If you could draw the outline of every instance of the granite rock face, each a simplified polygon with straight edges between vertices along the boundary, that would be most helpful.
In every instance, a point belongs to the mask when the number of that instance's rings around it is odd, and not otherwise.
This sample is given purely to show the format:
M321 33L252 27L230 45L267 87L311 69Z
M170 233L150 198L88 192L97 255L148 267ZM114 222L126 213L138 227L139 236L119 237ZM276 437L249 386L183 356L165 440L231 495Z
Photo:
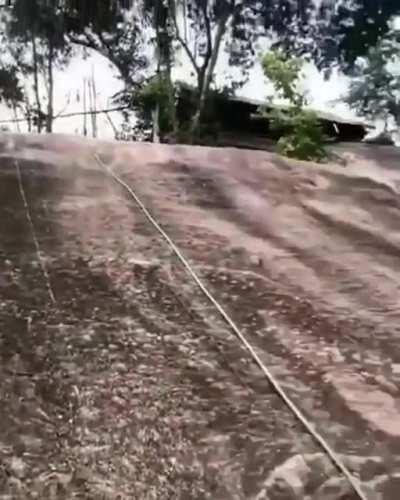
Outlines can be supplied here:
M230 315L287 393L345 462L371 500L397 500L399 496L400 380L400 289L399 246L400 174L397 149L375 146L347 146L352 159L344 169L282 160L268 153L228 149L101 142L63 136L6 136L0 136L0 499L71 499L354 500L353 491L277 396L239 341L192 281L163 239L149 224L128 193L96 160L95 153L127 184L135 190L188 259L200 278Z

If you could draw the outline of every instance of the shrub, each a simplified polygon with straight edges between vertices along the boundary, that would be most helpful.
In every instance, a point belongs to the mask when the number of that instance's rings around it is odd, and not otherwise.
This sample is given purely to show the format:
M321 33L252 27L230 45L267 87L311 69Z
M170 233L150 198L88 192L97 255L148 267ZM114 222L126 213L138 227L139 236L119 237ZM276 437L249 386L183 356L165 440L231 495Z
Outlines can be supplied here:
M278 142L277 147L277 152L282 155L293 158L309 161L322 161L327 155L324 145L324 136L315 113L311 111L300 109L296 107L287 111L288 118L284 118L281 113L279 118L275 118L276 122L271 125L277 129L284 128L285 130Z
M270 121L271 129L280 136L277 146L277 151L282 155L303 160L322 161L327 155L324 145L324 137L323 132L319 124L317 115L312 111L304 109L306 102L305 95L297 89L301 75L302 61L296 58L292 58L280 51L271 51L263 57L262 64L265 76L271 81L278 96L290 102L288 107L264 112Z
M171 131L173 127L172 120L172 115L170 107L168 81L160 75L149 80L140 90L136 95L136 100L135 104L139 120L146 124L146 127L151 126L152 118L151 113L158 104L160 110L159 121L159 128L162 135Z

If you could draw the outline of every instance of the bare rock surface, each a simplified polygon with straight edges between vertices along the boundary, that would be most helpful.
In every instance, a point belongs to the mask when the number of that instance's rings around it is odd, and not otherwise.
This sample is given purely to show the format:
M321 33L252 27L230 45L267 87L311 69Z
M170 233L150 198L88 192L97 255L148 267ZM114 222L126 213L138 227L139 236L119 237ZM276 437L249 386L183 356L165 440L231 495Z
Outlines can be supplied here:
M129 195L94 158L96 154L138 194L185 254L200 277L226 309L293 400L345 462L371 500L398 500L400 488L400 266L400 153L389 147L350 145L337 153L348 157L347 168L287 161L268 153L226 149L103 142L55 136L0 136L0 499L155 499L354 500L354 492L275 394L240 343L191 280L163 240L148 223Z

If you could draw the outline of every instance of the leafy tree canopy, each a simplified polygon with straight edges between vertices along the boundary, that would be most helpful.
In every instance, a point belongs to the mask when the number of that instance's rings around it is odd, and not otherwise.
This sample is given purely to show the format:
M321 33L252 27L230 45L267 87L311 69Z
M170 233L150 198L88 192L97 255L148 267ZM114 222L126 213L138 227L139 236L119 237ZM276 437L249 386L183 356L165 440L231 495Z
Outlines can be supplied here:
M0 67L0 102L2 101L8 104L19 103L23 101L24 96L22 88L18 79L16 75L13 67L9 66Z
M390 22L394 16L400 14L400 2L396 0L346 0L340 4L333 18L333 27L337 31L339 43L338 48L341 62L346 66L353 65L357 58L367 55L370 48L375 46L385 35L390 29Z
M366 56L370 48L375 46L390 29L390 22L395 16L400 14L400 2L396 0L324 0L313 6L306 0L302 2L297 2L293 0L283 0L282 9L286 12L294 12L300 4L299 13L278 42L282 47L303 55L308 54L320 69L328 69L337 64L344 71L351 72L358 57ZM284 16L285 22L291 22Z
M355 64L354 77L351 82L349 93L346 97L346 102L361 115L371 120L381 119L387 124L390 119L399 126L400 124L400 73L395 69L399 62L400 50L400 32L392 29L375 47L371 47L364 58L360 60Z

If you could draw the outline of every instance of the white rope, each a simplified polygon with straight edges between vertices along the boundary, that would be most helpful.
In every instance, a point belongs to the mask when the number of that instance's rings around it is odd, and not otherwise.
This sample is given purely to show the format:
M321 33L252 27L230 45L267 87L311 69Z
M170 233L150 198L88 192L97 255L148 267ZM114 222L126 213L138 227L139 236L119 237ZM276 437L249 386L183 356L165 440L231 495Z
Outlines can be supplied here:
M31 232L35 247L38 260L45 280L49 296L54 305L56 301L51 285L49 273L48 273L45 262L43 258L33 222L30 212L25 192L23 185L21 173L18 161L16 159L14 162L16 168L18 180L19 188L25 211L26 217L30 226Z
M254 360L268 380L271 386L298 420L315 440L331 460L336 467L346 478L358 496L360 500L369 500L361 488L359 480L353 476L341 459L322 436L315 429L313 425L289 397L276 379L258 355L255 350L228 314L209 291L197 275L190 264L173 241L151 214L131 187L115 174L113 170L103 162L96 153L94 156L99 165L114 178L114 180L126 189L151 223L163 237L181 262L202 292L213 305L246 348Z

